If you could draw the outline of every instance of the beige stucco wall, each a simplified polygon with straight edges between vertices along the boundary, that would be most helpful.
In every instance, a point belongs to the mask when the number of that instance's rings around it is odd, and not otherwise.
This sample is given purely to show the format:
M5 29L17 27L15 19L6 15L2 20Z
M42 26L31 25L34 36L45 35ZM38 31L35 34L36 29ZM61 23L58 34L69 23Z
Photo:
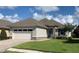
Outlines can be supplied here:
M58 37L58 30L57 29L59 28L55 27L53 29L53 37Z
M58 31L56 31L55 34L56 37L58 37Z
M10 35L10 31L9 30L5 30L8 38L9 37L12 36Z
M36 27L32 32L32 37L36 37Z
M16 33L14 32L13 29L10 31L12 34L12 39L25 39L23 38L27 39L25 38L32 39L33 37L36 38L47 38L47 30L42 28L36 28L31 32L33 33L26 33L28 32L22 33L23 32L19 33L20 32ZM14 27L14 29L15 29L15 28ZM20 29L21 29L21 28L20 27ZM23 28L22 27L22 29L23 29Z
M1 34L1 30L0 28L0 32Z
M35 28L33 32L32 33L32 37L47 37L47 33L46 29L40 28Z

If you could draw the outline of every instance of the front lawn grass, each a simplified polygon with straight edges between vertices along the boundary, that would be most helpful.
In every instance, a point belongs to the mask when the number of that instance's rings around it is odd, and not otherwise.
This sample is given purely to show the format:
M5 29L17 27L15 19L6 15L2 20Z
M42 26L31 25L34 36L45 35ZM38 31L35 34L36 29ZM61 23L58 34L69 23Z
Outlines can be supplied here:
M70 42L70 43L66 41L68 40L64 40L54 39L49 39L51 40L41 41L28 42L18 45L15 47L13 48L26 49L37 50L38 51L49 52L60 53L58 52L63 53L67 52L70 53L76 52L75 53L79 52L79 44L78 40L76 44L76 42Z

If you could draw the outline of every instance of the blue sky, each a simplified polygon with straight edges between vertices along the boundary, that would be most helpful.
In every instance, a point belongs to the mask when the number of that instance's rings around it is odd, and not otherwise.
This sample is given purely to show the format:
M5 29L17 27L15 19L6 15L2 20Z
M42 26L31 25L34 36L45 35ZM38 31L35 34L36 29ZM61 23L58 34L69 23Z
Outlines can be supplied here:
M33 18L39 20L44 19L42 18L46 18L50 20L51 19L52 19L61 23L65 23L69 22L70 23L74 23L72 22L78 23L78 18L79 14L78 16L79 11L79 7L71 6L48 6L50 7L46 6L0 6L0 19L4 19L8 20L12 22L16 22L20 20L24 20L28 18ZM74 20L75 19L77 20Z

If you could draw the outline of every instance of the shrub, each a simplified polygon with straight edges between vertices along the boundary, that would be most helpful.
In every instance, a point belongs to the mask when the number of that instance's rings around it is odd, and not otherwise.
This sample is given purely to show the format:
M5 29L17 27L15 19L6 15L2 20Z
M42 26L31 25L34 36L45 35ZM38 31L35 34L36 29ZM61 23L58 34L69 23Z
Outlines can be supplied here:
M56 37L56 39L66 39L66 37L64 36L62 37Z
M72 40L72 37L69 37L67 38L69 42L70 41Z
M75 38L77 38L77 35L73 33L72 32L72 37Z
M3 29L2 28L0 36L0 40L2 40L7 39L7 35L5 30Z

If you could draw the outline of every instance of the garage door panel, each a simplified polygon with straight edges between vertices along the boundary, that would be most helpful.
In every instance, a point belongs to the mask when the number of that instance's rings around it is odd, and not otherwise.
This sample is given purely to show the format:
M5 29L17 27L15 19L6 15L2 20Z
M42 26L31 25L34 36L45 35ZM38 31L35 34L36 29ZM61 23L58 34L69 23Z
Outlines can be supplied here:
M15 32L11 35L13 35L13 39L31 39L31 33L27 33L21 32Z

